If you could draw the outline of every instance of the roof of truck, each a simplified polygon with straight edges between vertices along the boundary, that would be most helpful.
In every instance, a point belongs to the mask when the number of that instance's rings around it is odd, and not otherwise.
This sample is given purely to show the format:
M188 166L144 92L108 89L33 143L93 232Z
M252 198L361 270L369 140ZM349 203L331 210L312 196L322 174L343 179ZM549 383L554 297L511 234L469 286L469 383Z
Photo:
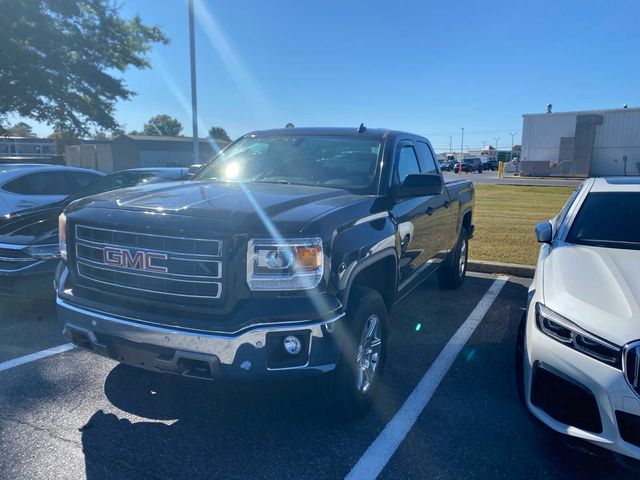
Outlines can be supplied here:
M258 136L281 135L316 135L339 136L360 136L364 138L384 138L388 136L402 134L412 136L419 136L419 135L401 131L379 128L367 128L361 133L358 132L358 126L354 127L320 127L284 128L267 130L255 131L248 134L249 136L253 135Z

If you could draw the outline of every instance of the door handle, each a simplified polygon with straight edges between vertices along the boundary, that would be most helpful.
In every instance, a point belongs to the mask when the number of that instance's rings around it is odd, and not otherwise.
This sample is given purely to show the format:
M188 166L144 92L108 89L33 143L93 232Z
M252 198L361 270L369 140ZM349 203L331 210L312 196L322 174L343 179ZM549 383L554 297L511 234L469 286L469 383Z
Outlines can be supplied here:
M445 208L449 208L450 204L450 202L449 201L445 201L443 205Z
M434 211L433 207L428 207L426 211L426 214L430 216L432 215Z

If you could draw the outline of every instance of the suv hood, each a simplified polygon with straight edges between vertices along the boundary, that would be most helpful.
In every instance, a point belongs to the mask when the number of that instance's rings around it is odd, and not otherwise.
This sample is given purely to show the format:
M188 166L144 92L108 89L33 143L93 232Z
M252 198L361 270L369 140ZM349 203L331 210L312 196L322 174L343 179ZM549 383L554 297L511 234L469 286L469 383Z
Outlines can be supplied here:
M25 245L57 243L58 229L58 217L64 208L65 202L60 202L32 208L0 217L0 243Z
M188 181L186 182L174 182L123 189L85 198L71 204L70 209L75 210L82 207L91 207L182 215L218 219L237 226L246 222L259 222L262 230L262 218L266 217L274 223L296 224L295 230L314 218L338 207L363 199L342 189L282 184L226 182L213 181L209 182ZM246 231L256 230L249 224Z
M621 346L633 340L640 339L640 283L639 279L640 265L640 250L635 250L592 247L561 243L554 247L544 261L543 294L545 305L564 316L586 330Z

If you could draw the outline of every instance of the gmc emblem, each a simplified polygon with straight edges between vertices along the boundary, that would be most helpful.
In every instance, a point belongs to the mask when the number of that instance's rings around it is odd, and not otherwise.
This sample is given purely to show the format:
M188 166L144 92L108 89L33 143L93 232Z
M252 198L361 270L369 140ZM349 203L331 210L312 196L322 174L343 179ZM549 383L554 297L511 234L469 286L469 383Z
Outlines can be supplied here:
M103 263L106 265L139 270L162 273L168 273L168 268L152 264L154 260L168 260L167 254L136 250L132 255L132 251L128 249L115 247L103 247Z

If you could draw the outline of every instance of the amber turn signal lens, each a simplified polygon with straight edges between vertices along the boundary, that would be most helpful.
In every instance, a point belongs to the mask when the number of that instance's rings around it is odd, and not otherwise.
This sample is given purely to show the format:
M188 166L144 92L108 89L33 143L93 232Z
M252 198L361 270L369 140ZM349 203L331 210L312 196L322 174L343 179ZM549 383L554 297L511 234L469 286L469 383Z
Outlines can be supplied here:
M297 261L297 269L314 270L318 268L322 265L322 247L313 245L313 246L296 247L295 249Z

